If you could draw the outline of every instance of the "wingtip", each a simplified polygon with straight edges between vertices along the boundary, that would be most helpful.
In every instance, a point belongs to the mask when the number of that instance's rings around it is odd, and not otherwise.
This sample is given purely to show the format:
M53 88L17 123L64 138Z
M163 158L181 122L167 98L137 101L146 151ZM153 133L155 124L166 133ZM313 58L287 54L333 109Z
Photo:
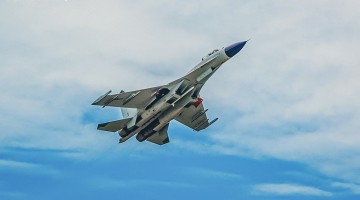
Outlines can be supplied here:
M92 103L91 105L98 105L99 102L113 91L109 90L108 92L101 96Z

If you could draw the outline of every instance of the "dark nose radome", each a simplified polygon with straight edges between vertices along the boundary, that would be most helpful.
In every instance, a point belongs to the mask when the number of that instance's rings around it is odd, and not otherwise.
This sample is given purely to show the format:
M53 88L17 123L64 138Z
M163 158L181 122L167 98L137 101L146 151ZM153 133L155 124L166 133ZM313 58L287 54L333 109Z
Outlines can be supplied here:
M228 57L232 57L238 53L245 45L247 41L243 41L241 42L235 43L225 48L225 53Z

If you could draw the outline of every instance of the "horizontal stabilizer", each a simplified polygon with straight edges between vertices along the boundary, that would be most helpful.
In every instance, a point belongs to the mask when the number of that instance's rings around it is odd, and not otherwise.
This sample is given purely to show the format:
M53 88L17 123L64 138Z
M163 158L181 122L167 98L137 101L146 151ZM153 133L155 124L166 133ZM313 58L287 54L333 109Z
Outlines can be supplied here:
M127 124L132 118L127 118L123 119L110 122L103 123L98 125L97 129L100 130L106 131L115 132L124 128Z

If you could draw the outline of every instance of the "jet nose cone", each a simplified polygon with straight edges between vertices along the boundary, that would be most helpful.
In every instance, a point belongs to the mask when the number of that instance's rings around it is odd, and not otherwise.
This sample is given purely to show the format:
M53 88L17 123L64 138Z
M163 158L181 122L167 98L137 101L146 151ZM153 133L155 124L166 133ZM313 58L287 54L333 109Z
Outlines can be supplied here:
M238 53L245 45L248 42L246 41L241 41L243 42L238 42L231 45L225 48L225 54L229 57L231 58L232 57Z

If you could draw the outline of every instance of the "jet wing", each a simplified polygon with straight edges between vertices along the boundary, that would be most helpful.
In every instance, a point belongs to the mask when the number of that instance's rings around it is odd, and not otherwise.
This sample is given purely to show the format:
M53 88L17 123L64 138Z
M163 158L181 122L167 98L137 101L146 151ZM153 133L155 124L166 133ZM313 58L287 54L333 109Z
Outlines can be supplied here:
M168 143L169 141L167 130L168 130L169 124L168 124L162 128L162 129L151 136L147 139L147 141L160 145L162 145Z
M193 129L194 130L199 131L206 128L216 121L218 119L217 118L214 120L210 122L209 122L205 112L208 110L204 110L204 107L202 103L197 106L198 107L192 106L191 106L187 108L177 117L175 119L179 122Z
M160 86L156 87L150 88L145 89L128 92L121 92L117 94L108 95L112 92L110 91L100 97L91 104L93 105L97 105L105 107L106 106L117 107L121 107L134 108L141 109L145 107L148 104L151 99L153 94L158 90L165 86Z

